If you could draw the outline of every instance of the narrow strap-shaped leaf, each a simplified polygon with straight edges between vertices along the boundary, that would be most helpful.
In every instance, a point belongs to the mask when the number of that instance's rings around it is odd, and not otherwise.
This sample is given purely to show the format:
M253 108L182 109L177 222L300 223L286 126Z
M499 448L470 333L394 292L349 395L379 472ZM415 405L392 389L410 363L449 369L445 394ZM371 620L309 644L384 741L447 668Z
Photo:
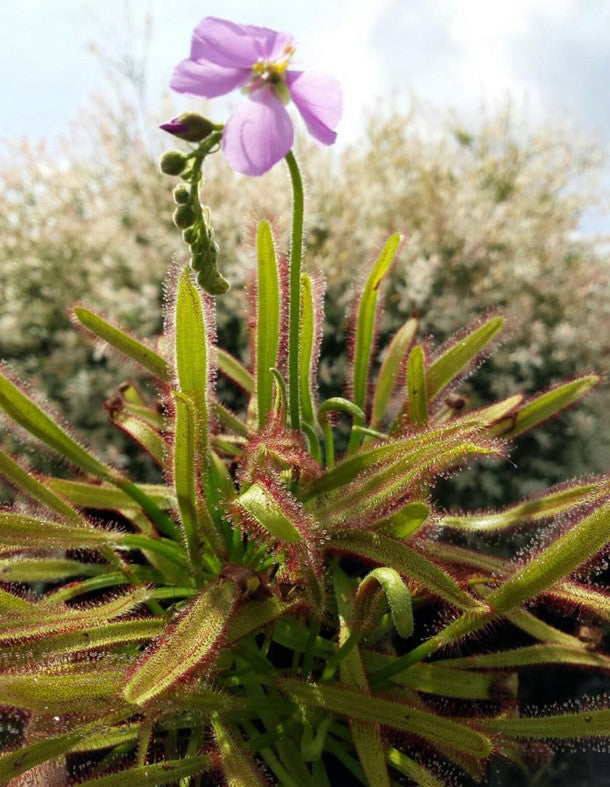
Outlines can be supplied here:
M607 542L610 536L610 502L606 502L563 534L520 570L510 576L510 578L488 596L489 603L500 612L506 611L548 588L576 569L589 558L597 553Z
M286 510L272 494L268 489L256 482L236 499L235 505L242 509L257 522L259 526L281 541L286 542L303 542L303 537L297 525L291 518Z
M88 736L99 731L100 727L114 725L128 714L125 713L117 713L105 718L99 718L92 722L55 736L49 735L40 740L0 755L0 782L6 784L13 778L31 769L40 763L53 759L70 750Z
M103 530L87 525L70 525L10 511L0 511L0 537L4 545L30 549L48 549L52 547L74 548L79 547L99 547L113 542L124 534L107 530Z
M345 531L332 536L327 548L360 556L365 560L393 568L404 576L413 578L422 584L426 589L444 599L460 609L469 610L479 610L483 608L481 603L464 591L452 577L435 564L416 551L407 547L396 540L382 534L353 531Z
M45 635L90 627L97 624L101 624L129 613L151 597L152 593L149 589L140 587L118 596L109 601L83 608L67 607L53 607L46 605L43 601L31 605L26 614L4 616L0 622L0 642L12 642L20 639L40 637Z
M371 586L379 585L385 594L394 626L402 638L408 638L413 634L414 624L410 593L402 578L395 569L387 567L381 567L369 572L361 582L356 595L356 604L359 605L364 597L370 590Z
M0 611L3 616L7 614L13 615L28 614L35 607L34 603L16 594L0 588Z
M416 428L420 427L426 424L428 417L428 404L425 360L423 348L417 344L411 351L408 358L407 367L407 384L409 413L411 424Z
M153 764L139 765L132 768L85 781L79 783L93 787L134 787L174 784L180 780L206 772L212 765L210 758L204 755L199 755L180 759L161 761Z
M610 736L610 708L584 710L577 713L569 713L546 716L511 718L481 719L476 722L477 726L492 734L497 733L511 737L527 739L581 739L595 737L602 737L606 738Z
M329 711L352 718L382 724L404 732L413 733L433 742L445 743L476 757L487 757L491 752L491 742L487 737L466 726L445 718L409 705L375 696L371 696L341 684L312 684L282 677L278 682L280 689L297 701L315 705Z
M227 407L219 401L216 400L212 402L212 409L215 416L224 427L233 431L237 435L248 438L249 433L248 426Z
M222 771L227 784L233 787L268 787L268 781L259 768L251 754L244 745L237 728L213 719L212 725L220 757Z
M474 360L477 356L495 337L505 324L502 317L494 317L451 346L429 365L427 376L428 392L431 399L438 395L455 377L459 375L470 362Z
M440 446L432 445L406 456L402 459L385 467L381 466L360 481L356 481L346 489L329 496L317 511L317 517L330 529L342 529L345 522L356 521L365 523L378 521L380 517L386 516L397 506L403 504L408 494L441 473L462 463L468 458L475 455L487 455L496 452L490 446L464 441L454 444L450 441Z
M81 507L100 509L127 511L141 509L140 505L131 497L121 490L111 486L57 478L47 478L46 482L50 489L55 490L70 502ZM175 507L176 503L169 487L162 485L139 484L140 488L158 505L165 509Z
M180 391L193 401L198 428L198 435L203 456L205 463L209 448L208 425L208 387L209 381L208 344L204 312L200 295L190 278L189 270L185 269L179 279L175 308L175 356L176 370Z
M410 453L427 448L436 443L445 447L449 438L456 440L470 437L478 430L477 421L465 418L452 423L414 435L391 440L382 444L363 449L347 457L333 469L328 471L310 484L302 493L302 499L306 500L344 486L352 481L367 469L404 459Z
M247 601L237 609L226 630L226 637L227 643L231 644L264 627L285 615L294 609L294 603L280 601L275 595L263 601Z
M516 696L518 681L516 675L501 673L488 673L464 669L450 668L452 660L429 664L422 663L415 664L392 677L392 682L424 693L460 699L483 700L492 700L499 697ZM367 668L372 671L380 669L392 661L394 657L363 649L363 658Z
M0 451L0 472L8 481L30 497L44 505L61 516L75 522L82 522L84 517L77 511L67 502L34 476L25 470L16 462L4 452Z
M257 316L256 339L256 387L259 429L264 426L273 405L273 381L269 370L278 366L278 357L280 322L280 297L278 268L270 225L266 220L259 224L257 235Z
M388 747L387 752L387 762L406 775L420 787L443 787L443 782L436 778L431 772L399 750L393 747Z
M248 370L233 356L222 348L216 348L216 358L219 370L224 374L239 385L242 389L248 393L253 393L255 386L254 379Z
M126 409L120 410L120 409L113 413L112 418L113 422L140 445L155 461L160 467L164 468L166 464L167 452L167 446L159 431L142 418L132 415Z
M554 516L580 504L591 501L598 494L610 494L610 489L607 485L604 489L598 484L591 483L568 487L555 492L531 499L494 514L472 514L460 516L446 516L441 520L444 526L470 530L486 530L495 531L510 527L523 522L533 522Z
M430 514L430 510L429 506L422 502L412 502L407 504L388 519L382 520L379 524L379 529L383 530L386 534L400 540L404 540L408 538L419 529L428 518Z
M233 582L211 584L187 605L175 625L159 640L147 649L127 681L123 691L124 698L132 704L143 705L165 691L196 668L202 669L210 664L216 653L239 596L238 588Z
M314 412L315 390L316 357L319 349L319 328L316 324L317 317L314 296L314 286L310 274L301 273L301 310L300 333L299 374L300 403L302 418L310 427L315 428L315 417Z
M115 471L103 463L75 440L16 386L6 378L0 375L0 407L17 423L27 431L84 471L107 480L113 481L117 475Z
M545 664L559 664L585 666L610 671L610 657L581 647L576 648L557 644L541 644L492 653L460 658L449 659L435 662L436 665L442 666L452 669L472 670L485 669L502 669Z
M124 671L114 668L102 668L98 665L92 669L80 672L71 671L65 674L46 674L39 672L28 674L2 674L0 681L0 703L39 712L47 712L52 697L53 711L62 714L73 712L92 711L107 707L109 702L116 702L116 694L120 687Z
M81 306L77 306L73 309L74 314L81 324L94 334L105 341L122 354L138 363L163 381L169 381L169 374L165 360L154 351L144 344L110 323L97 314Z
M56 654L64 654L90 650L105 649L118 644L143 641L154 639L163 633L166 623L165 618L146 618L106 623L102 622L94 625L57 634L48 633L41 639L30 641L24 646L17 646L13 643L10 644L12 654L15 659L24 658L36 658ZM3 657L0 651L0 663Z
M548 592L550 596L556 599L584 608L588 613L593 615L606 623L610 623L610 598L608 594L594 588L569 582L563 582Z
M376 427L383 421L389 403L400 373L401 368L416 334L418 323L416 319L408 319L394 336L388 348L377 377L374 394L371 419L371 426Z
M195 572L200 571L202 549L206 540L202 519L204 515L202 500L199 499L197 487L197 441L196 437L197 425L194 406L190 398L178 392L173 392L175 411L174 455L174 485L191 564Z
M381 737L380 724L354 719L349 719L350 730L359 759L369 783L383 787L389 787L390 782L385 761L384 745ZM340 621L339 646L345 646L353 635L354 617L355 613L352 588L348 577L337 565L333 572L333 580ZM340 664L340 676L342 683L365 691L369 688L358 645L347 653Z
M0 559L0 581L31 583L49 583L62 581L76 577L89 576L94 576L108 571L108 566L102 563L86 563L70 559L54 558L28 558L20 556L18 560L12 559Z
M118 746L122 744L137 740L140 727L140 723L133 723L102 730L86 737L70 750L72 752L85 752Z
M394 234L387 241L371 270L359 302L356 325L352 381L354 402L361 410L366 411L368 378L371 355L373 347L374 330L377 310L377 300L378 290L383 278L387 273L402 239L400 234ZM356 433L352 433L348 447L348 452L352 451L360 444L362 437Z
M589 392L591 388L600 382L600 378L596 375L590 375L572 381L554 388L549 391L530 400L519 410L516 416L505 421L500 421L490 429L492 434L500 434L504 437L514 437L534 427L572 405Z

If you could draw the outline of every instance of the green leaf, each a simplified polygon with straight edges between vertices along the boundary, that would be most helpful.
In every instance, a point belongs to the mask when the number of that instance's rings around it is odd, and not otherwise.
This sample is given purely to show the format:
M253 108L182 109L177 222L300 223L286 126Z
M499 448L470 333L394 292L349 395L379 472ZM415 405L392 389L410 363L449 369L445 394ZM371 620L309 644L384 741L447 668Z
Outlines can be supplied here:
M563 385L557 387L527 402L518 412L515 418L511 418L506 421L501 421L491 430L491 434L500 434L504 437L511 438L523 433L555 415L575 403L586 394L592 387L600 382L600 378L596 374L585 377L579 378Z
M10 511L0 511L0 536L4 546L18 547L24 549L46 549L58 547L71 548L100 547L114 542L123 535L117 531L97 529L87 524L77 525L70 525Z
M114 668L103 668L99 664L84 671L67 670L64 674L47 674L43 671L21 674L17 673L1 675L0 688L0 704L46 713L51 702L54 712L61 715L73 712L94 712L107 707L110 702L116 702L115 698L125 671Z
M79 506L88 508L125 511L140 510L141 506L131 497L124 492L111 486L88 483L57 478L47 478L46 483L50 489L55 491L72 503ZM140 484L139 486L156 504L165 509L175 508L176 502L170 490L166 485L154 485Z
M153 764L136 766L132 768L82 782L80 784L92 787L141 787L141 785L161 785L174 784L180 780L206 772L212 765L210 758L202 755L173 760L165 760Z
M610 535L610 503L607 502L567 531L520 570L510 576L508 580L490 594L487 599L493 608L500 612L504 612L518 605L548 588L572 572L604 547Z
M467 657L442 660L434 663L438 665L453 669L458 668L465 670L494 669L502 669L545 664L561 664L577 666L585 666L610 671L610 657L581 647L576 648L558 644L540 644L487 654L483 654Z
M610 598L608 594L590 587L568 582L563 582L549 592L555 598L568 603L572 606L578 606L583 608L590 614L596 617L606 623L610 623Z
M10 483L16 486L19 490L63 517L78 523L83 521L82 515L73 508L63 499L55 493L33 475L29 473L4 452L0 451L0 474L4 475Z
M78 306L73 311L75 316L83 326L127 357L133 360L148 370L155 376L164 381L169 381L169 374L165 360L146 345L130 336L122 330L111 324L95 313L85 308Z
M524 739L579 739L595 737L602 737L607 738L610 734L610 708L593 710L586 710L576 713L569 713L547 716L512 718L483 719L477 720L477 726L482 727L486 732Z
M207 464L207 456L209 449L208 424L208 389L209 379L208 356L208 344L204 313L200 295L191 281L189 271L185 269L180 278L178 286L175 309L175 359L177 376L181 393L190 398L193 402L198 433L204 464Z
M248 370L235 358L222 348L216 348L216 358L219 370L224 374L239 385L242 389L248 393L253 393L255 385L254 379Z
M419 662L393 676L391 682L410 688L420 692L459 699L482 700L492 700L502 697L516 696L518 680L516 675L478 672L450 667L452 660L428 664ZM382 669L392 661L394 657L363 649L363 658L367 669L373 671Z
M263 220L259 225L257 235L257 316L256 339L256 385L259 429L264 426L273 405L273 380L269 370L278 366L278 357L280 322L280 298L278 270L270 224Z
M156 638L163 633L166 623L165 618L148 618L107 623L99 622L94 625L62 633L46 633L44 638L34 641L28 641L27 645L17 646L11 642L11 654L15 659L24 658L41 658L45 656L108 648L118 644L134 642L140 642Z
M421 583L427 590L444 599L460 609L469 610L483 610L481 603L464 591L450 575L419 553L409 548L392 538L381 534L358 531L345 531L331 535L331 539L327 545L329 549L348 553L376 563L393 568L401 575L412 578Z
M454 378L460 374L495 337L505 324L503 318L496 317L489 320L480 327L455 343L433 362L429 366L427 376L428 394L431 400L438 395Z
M592 501L599 494L608 494L608 487L592 483L568 487L556 492L531 499L494 514L474 514L459 516L445 516L442 520L442 526L471 530L495 531L511 527L524 522L535 522L542 519L553 517L580 504Z
M380 725L373 722L353 719L349 719L349 726L358 756L369 783L383 787L390 784L385 761L384 745L381 736ZM336 565L333 572L333 583L340 621L339 646L344 648L354 635L354 626L356 622L356 612L353 597L352 583L346 574ZM340 663L340 675L342 683L365 691L369 688L359 649L357 645L346 653Z
M450 440L452 445L460 439L470 437L480 429L477 421L465 418L415 435L393 439L371 448L364 448L347 457L333 469L329 470L304 489L300 498L306 500L346 485L371 468L388 467L392 462L408 461L409 456L416 457L419 452L432 452L447 447Z
M370 695L341 684L314 684L281 677L278 681L279 688L295 701L323 708L328 711L352 718L384 725L401 731L418 735L434 743L446 743L459 750L479 758L488 756L492 749L491 741L485 736L468 727L441 716L399 702Z
M400 751L392 747L388 747L387 752L387 762L412 780L420 787L443 787L443 783L425 768Z
M359 303L356 326L353 368L353 401L362 410L366 412L368 376L373 343L373 339L377 308L377 297L379 287L383 278L387 273L393 260L402 238L400 234L394 234L387 241L373 267L367 281ZM361 436L352 433L348 447L348 452L353 450L361 443Z
M268 787L268 781L257 765L251 754L245 747L238 731L235 727L224 724L217 720L213 720L212 725L221 761L221 767L226 783L232 787Z
M0 581L7 582L40 583L52 583L83 576L94 576L108 571L108 565L97 563L85 563L74 560L57 558L27 558L23 556L17 558L0 559Z
M11 418L28 432L86 472L113 482L118 474L100 461L90 452L79 444L59 426L37 405L17 388L12 382L0 375L0 406L7 414Z
M388 519L383 520L379 523L379 527L388 535L401 540L405 540L418 530L428 518L430 514L430 509L425 503L419 502L411 502L406 505Z
M372 409L371 426L375 427L382 423L393 391L396 385L402 365L415 336L418 325L417 320L409 319L394 336L388 348L378 374L374 394Z
M300 402L302 419L311 426L315 426L314 406L315 390L315 364L314 351L316 340L316 317L314 303L314 296L312 278L304 272L301 276L301 307L300 330L299 376Z
M407 364L407 386L410 421L414 428L420 427L426 424L428 417L428 410L426 372L424 352L421 346L417 345L410 352Z
M198 667L200 671L209 666L217 651L239 596L238 587L232 582L210 584L189 602L172 629L146 650L122 691L124 698L133 705L143 705L164 692Z
M112 415L112 420L118 426L148 452L148 453L161 468L165 468L168 450L168 447L165 442L159 431L142 418L132 415L126 410L117 409Z
M206 541L202 520L204 514L202 502L199 498L196 482L197 474L197 440L196 436L197 426L194 404L190 398L174 390L173 394L175 409L174 459L174 485L192 568L196 571L200 568L203 545Z
M103 624L112 619L130 613L152 596L152 591L144 587L139 587L117 596L109 601L82 608L62 606L50 606L44 600L30 605L28 610L19 614L3 616L0 622L0 642L14 642L21 639L41 637L51 634L57 634L73 630L87 628L97 624Z
M235 504L255 520L259 526L281 541L291 543L303 542L303 538L296 524L291 520L284 507L282 507L269 490L256 482L236 499Z

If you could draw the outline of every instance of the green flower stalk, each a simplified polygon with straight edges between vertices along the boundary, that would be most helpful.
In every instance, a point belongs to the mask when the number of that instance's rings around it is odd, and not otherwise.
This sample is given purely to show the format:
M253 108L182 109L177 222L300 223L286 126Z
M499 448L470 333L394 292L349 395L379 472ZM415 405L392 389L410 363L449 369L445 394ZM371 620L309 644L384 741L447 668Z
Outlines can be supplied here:
M567 484L496 512L448 513L435 507L433 491L437 479L481 457L503 458L517 437L577 402L600 381L596 374L571 380L528 400L518 393L480 409L451 406L459 380L475 367L504 326L501 316L486 317L436 353L419 342L414 318L399 330L378 370L373 361L382 286L402 242L393 234L381 251L356 302L349 396L319 401L315 364L322 317L322 290L302 266L303 191L293 153L286 154L296 198L288 286L283 289L283 261L267 221L257 228L257 320L251 320L253 356L249 367L215 344L211 298L199 292L221 290L215 260L199 263L203 240L213 249L213 233L199 201L201 164L225 137L215 126L192 150L171 159L185 181L175 189L176 221L194 252L191 265L170 275L165 333L156 350L82 305L74 308L75 320L139 367L158 393L156 401L132 384L122 385L110 416L162 470L163 483L142 483L100 459L5 371L0 378L0 407L7 417L78 471L72 479L31 474L19 458L0 452L0 474L20 495L17 506L0 510L0 781L48 779L52 773L64 782L97 785L227 784L301 787L349 783L381 787L395 783L444 785L449 767L481 783L499 758L527 770L530 741L598 740L610 737L610 710L602 696L585 709L530 716L519 705L520 670L555 665L608 673L610 658L582 631L550 624L544 611L569 604L592 629L610 624L610 595L592 579L610 535L610 479L600 478ZM508 561L475 535L490 533L499 540L518 526L531 532L535 546ZM241 388L249 403L242 413L227 408L215 386L216 371ZM493 625L501 621L529 635L530 645L498 649ZM352 427L343 451L332 417L347 414ZM225 24L231 35L251 39L256 28ZM264 62L255 77L283 78Z

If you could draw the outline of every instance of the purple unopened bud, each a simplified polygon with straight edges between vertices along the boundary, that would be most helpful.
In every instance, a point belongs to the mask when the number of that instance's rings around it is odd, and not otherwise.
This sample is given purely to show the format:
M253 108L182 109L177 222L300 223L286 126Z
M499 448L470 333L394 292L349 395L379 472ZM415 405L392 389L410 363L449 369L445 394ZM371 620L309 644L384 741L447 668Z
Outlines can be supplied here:
M201 141L211 134L217 127L211 121L197 113L191 112L187 112L160 126L161 129L181 139L191 142L197 142Z

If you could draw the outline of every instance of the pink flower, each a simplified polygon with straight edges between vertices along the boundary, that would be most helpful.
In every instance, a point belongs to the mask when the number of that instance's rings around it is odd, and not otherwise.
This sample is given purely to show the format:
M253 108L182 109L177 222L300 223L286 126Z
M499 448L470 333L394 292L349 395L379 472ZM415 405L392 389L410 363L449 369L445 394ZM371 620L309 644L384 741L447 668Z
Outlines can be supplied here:
M342 115L342 90L334 77L322 73L288 70L297 43L289 34L249 25L240 25L213 17L205 17L193 31L190 58L183 61L175 68L170 84L173 90L195 97L212 98L226 94L240 87L248 97L234 112L224 127L222 149L229 164L236 170L248 175L262 175L289 152L292 146L294 133L293 125L285 106L290 100L294 102L312 136L327 146L336 140L335 129Z

